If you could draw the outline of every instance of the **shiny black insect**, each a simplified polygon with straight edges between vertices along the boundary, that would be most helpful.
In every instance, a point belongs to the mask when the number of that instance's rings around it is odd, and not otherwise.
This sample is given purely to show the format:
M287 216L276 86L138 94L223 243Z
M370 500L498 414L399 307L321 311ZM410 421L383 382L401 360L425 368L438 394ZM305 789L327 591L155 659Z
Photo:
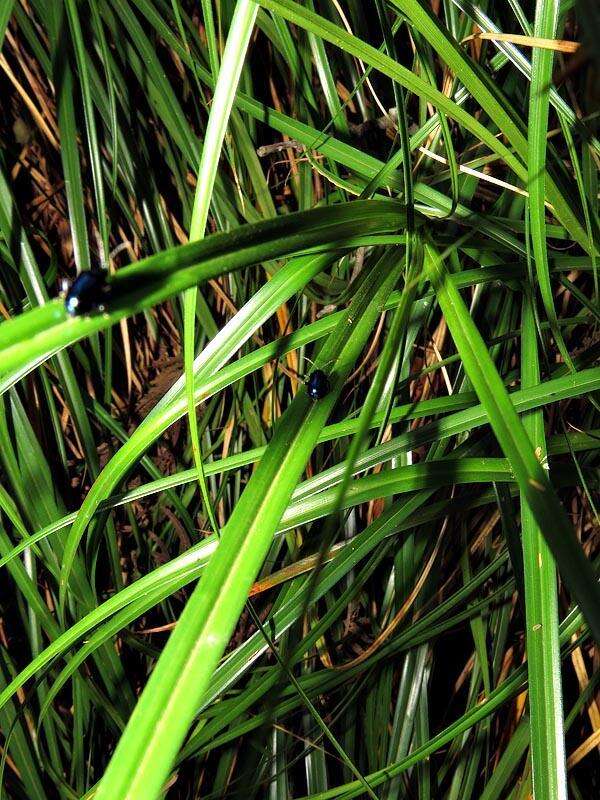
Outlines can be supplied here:
M110 287L106 280L106 272L102 270L88 270L79 274L68 290L65 299L65 307L68 314L72 316L78 316L88 314L95 311L102 313L106 310L106 302L110 296Z
M315 401L322 399L328 394L330 387L329 379L325 373L320 369L316 369L311 373L306 382L307 388L307 393L310 398Z

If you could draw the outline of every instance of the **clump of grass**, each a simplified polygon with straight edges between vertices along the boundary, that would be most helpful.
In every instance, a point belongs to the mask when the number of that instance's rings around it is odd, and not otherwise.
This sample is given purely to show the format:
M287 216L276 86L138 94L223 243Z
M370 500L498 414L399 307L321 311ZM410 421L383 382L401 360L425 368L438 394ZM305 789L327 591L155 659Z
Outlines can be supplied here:
M557 798L592 796L598 786L600 593L598 578L598 224L597 53L579 46L596 16L586 6L471 2L238 0L231 4L149 0L30 1L0 8L1 73L6 100L0 126L0 312L0 564L2 789L9 798L301 797L310 798ZM106 311L70 317L58 292L60 280L90 269L107 269ZM318 398L309 398L304 383L318 369L327 377Z

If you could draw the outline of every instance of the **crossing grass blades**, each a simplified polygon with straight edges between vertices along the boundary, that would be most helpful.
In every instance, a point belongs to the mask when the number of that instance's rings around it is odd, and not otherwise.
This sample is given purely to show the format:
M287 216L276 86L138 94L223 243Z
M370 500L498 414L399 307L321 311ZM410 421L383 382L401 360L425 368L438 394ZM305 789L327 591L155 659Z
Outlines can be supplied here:
M600 783L598 694L599 418L598 32L593 3L396 0L190 2L150 0L33 0L0 7L4 104L0 132L0 712L2 797L13 799L184 800L191 798L511 800L595 797Z

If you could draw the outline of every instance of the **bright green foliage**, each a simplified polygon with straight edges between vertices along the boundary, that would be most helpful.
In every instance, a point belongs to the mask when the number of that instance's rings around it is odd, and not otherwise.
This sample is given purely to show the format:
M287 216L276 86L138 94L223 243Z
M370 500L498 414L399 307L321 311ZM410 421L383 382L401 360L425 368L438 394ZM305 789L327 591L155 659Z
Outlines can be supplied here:
M590 797L598 787L597 706L600 601L597 500L600 450L599 281L597 62L554 41L591 39L596 12L584 2L429 0L201 0L9 0L0 5L4 114L0 132L0 565L0 732L2 736L2 798L136 800L236 797L277 800L367 797L453 800ZM60 279L91 268L108 270L105 309L70 318L58 290ZM302 383L317 368L328 377L323 398L313 401Z

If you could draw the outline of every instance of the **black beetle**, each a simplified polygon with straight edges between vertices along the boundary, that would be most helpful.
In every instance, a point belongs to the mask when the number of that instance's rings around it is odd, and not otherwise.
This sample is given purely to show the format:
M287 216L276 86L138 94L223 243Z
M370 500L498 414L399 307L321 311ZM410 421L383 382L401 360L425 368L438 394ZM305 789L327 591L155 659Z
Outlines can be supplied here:
M79 274L66 293L65 306L67 313L71 316L78 316L88 314L95 311L102 313L106 310L106 302L110 296L110 287L107 282L105 270L88 270Z
M315 401L322 399L328 394L330 387L329 379L325 373L320 369L316 369L311 373L306 382L308 396Z

